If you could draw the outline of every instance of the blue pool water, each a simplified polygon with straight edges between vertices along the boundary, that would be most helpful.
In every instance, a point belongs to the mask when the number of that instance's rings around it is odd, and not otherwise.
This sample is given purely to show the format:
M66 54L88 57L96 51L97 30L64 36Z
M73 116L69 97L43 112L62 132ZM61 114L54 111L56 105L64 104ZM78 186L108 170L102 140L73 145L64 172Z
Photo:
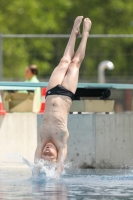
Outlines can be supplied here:
M0 200L6 200L11 199L9 200L22 199L27 200L33 199L40 200L44 199L53 200L69 200L67 199L76 200L96 200L98 199L105 200L112 199L110 200L125 199L133 199L133 174L132 170L101 170L83 169L85 170L72 169L72 167L68 168L60 178L43 177L43 176L40 177L32 176L31 171L28 167L20 165L16 167L7 165L3 167L0 167Z

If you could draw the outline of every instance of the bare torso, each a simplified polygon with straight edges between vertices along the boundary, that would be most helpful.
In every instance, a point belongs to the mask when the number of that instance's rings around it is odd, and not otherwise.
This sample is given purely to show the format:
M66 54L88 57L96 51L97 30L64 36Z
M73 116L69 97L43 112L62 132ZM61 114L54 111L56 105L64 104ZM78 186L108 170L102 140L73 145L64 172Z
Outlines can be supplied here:
M45 141L44 142L43 146L44 145L49 142L52 142L56 147L58 151L63 145L64 145L68 142L67 141L69 135L67 127L67 120L70 107L72 103L71 99L69 97L61 95L50 95L48 96L47 96L45 104L46 104L45 110L43 118L42 125L40 131L41 142Z

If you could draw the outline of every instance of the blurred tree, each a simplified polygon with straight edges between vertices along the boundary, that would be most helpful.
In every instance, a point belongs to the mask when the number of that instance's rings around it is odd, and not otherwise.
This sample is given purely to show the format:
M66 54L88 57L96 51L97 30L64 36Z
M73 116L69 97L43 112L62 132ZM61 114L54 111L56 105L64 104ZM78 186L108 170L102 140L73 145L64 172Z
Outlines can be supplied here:
M69 18L66 18L67 27L71 27L76 13L76 15L84 15L84 17L89 17L92 21L92 25L91 34L133 34L133 16L132 12L133 2L132 0L127 0L126 2L122 0L118 0L114 1L110 0L104 1L95 0L91 1L86 0L78 1L73 1L73 6L68 10L68 14ZM115 69L111 71L107 71L106 73L114 77L120 75L126 76L133 74L133 61L132 57L133 49L133 39L129 38L130 39L120 38L114 38L100 39L90 38L88 41L85 60L83 64L84 65L80 73L80 77L88 79L92 76L97 76L97 67L100 62L104 60L110 60L115 64Z
M133 17L132 13L133 1L129 0L125 1L121 0L111 1L113 0L92 0L94 1L86 0L78 0L74 1L66 0L56 0L52 1L44 0L39 1L35 0L22 1L18 0L0 0L0 13L1 33L8 33L41 34L45 33L50 34L55 33L65 33L69 34L73 25L73 21L77 15L84 15L84 17L89 17L92 21L92 25L91 34L132 34L133 26ZM29 64L37 64L40 70L40 76L44 77L49 76L51 72L58 62L63 52L68 39L4 39L4 43L3 47L4 53L4 77L22 78L25 66ZM127 76L133 74L133 62L132 58L133 48L133 39L125 39L121 38L117 39L113 38L101 39L90 38L87 45L86 56L80 71L80 77L87 80L89 78L97 75L97 67L100 62L104 60L111 60L114 64L116 68L112 71L108 71L107 74L114 77L118 75ZM78 39L76 47L78 44L80 39Z
M0 31L1 33L20 34L34 34L59 33L61 30L61 23L64 24L63 21L66 15L66 10L70 9L71 5L71 0L62 1L64 0L53 0L55 1L43 0L38 1L36 0L22 0L24 1L16 0L0 0L0 22L1 26ZM3 46L4 56L3 60L4 66L4 77L22 78L24 73L24 69L26 65L31 64L37 64L41 72L48 74L50 70L52 65L51 61L53 56L54 46L53 40L49 39L13 39L4 39Z

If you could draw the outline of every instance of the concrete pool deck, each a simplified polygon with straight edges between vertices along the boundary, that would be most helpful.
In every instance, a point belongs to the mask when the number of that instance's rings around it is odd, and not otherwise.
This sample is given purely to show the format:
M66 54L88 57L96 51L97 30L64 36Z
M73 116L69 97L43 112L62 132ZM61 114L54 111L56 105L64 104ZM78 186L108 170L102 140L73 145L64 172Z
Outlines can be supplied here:
M131 168L133 165L133 113L108 114L94 113L88 114L69 114L68 121L68 128L70 135L68 142L68 152L67 161L72 162L75 167L102 168ZM4 116L0 114L0 161L4 160L5 156L8 154L12 154L17 153L23 156L33 163L34 154L37 144L37 140L39 132L39 128L42 120L42 114L25 113L8 113Z

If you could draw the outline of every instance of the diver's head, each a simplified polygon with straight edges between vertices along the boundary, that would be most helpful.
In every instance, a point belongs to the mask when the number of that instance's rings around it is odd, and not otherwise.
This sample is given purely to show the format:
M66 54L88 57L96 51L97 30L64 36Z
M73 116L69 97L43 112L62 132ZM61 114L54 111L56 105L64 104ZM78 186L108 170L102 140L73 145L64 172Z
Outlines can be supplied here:
M46 144L42 152L41 158L45 160L51 161L52 162L56 162L57 160L57 156L58 156L56 147L55 146L53 143L50 142Z

